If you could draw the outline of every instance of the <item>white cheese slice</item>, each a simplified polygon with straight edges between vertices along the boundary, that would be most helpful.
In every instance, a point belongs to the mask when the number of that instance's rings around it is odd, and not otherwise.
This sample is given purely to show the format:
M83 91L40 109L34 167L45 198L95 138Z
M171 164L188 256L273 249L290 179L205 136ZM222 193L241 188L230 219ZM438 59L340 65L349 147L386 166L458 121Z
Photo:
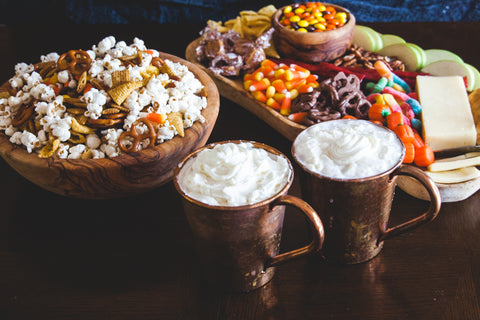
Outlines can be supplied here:
M434 182L448 184L464 182L470 180L480 177L480 171L475 167L467 167L463 168L445 171L436 172L424 171Z
M450 162L455 160L459 160L471 158L475 157L480 156L480 152L470 152L468 153L467 153L452 157L439 159L436 159L435 162Z
M431 164L427 167L428 171L436 172L440 171L444 171L457 169L472 166L479 166L480 164L480 156L475 156L477 157L473 157L461 159L456 159L449 161L436 161Z
M417 76L417 93L422 109L423 135L425 141L434 151L443 149L476 144L476 130L473 117L463 79L459 76Z

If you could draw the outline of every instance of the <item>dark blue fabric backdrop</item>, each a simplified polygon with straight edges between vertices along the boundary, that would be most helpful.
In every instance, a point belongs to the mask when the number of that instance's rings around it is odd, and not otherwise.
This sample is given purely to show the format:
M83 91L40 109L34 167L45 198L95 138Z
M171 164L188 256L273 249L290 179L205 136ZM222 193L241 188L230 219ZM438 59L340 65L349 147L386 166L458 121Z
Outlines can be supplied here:
M122 0L48 0L44 1L0 0L0 23L6 24L47 22L52 23L82 23L93 24L110 23L115 24L138 23L180 23L184 22L199 23L205 22L210 19L223 21L235 17L239 11L247 9L256 10L268 4L273 4L278 8L293 1L237 0L138 0L134 1ZM331 2L347 8L354 14L359 22L417 21L480 21L480 0L474 0L378 0L337 0Z

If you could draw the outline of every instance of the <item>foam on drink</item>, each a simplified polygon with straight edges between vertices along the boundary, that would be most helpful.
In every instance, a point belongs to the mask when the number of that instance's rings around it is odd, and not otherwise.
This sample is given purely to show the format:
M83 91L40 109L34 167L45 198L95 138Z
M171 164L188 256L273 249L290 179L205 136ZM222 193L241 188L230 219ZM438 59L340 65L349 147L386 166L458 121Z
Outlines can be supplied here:
M231 143L217 144L212 148L206 148L190 159L183 165L177 180L180 187L186 195L194 199L210 205L229 206L236 206L252 204L267 199L276 194L286 185L292 173L287 159L283 156L273 154L261 148L257 148L250 142Z
M395 166L404 157L404 150L403 145L394 132L365 120L332 120L313 125L300 133L294 141L294 155L297 161L309 170L315 173L332 178L343 179L350 179L370 177L384 172Z

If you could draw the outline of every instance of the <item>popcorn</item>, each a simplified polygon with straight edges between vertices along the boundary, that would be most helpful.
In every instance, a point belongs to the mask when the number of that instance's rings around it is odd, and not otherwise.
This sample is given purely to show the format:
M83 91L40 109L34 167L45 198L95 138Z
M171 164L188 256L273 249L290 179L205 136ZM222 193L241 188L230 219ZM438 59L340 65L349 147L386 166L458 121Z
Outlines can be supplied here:
M82 155L86 148L87 147L83 144L78 144L74 146L69 148L69 152L68 159L80 159Z
M11 135L12 137L14 133L17 132L17 129L11 125L6 129L5 128L5 133L6 135L11 137Z
M43 80L41 76L36 72L35 71L30 74L28 73L24 73L23 76L24 80L26 83L26 87L23 88L24 91L28 91L35 86L40 84Z
M70 138L71 118L69 117L64 119L57 118L53 119L53 121L49 123L49 128L51 131L52 135L60 139L61 143L66 141Z
M86 56L92 60L83 71L87 72L86 88L77 88L79 73L68 68L64 70L46 69L52 67L52 61L58 61L60 54L53 52L39 57L42 63L51 62L47 65L19 63L15 66L15 74L9 81L10 87L16 91L15 95L0 99L0 130L4 131L12 143L24 146L28 152L37 152L41 156L52 156L62 159L77 159L114 157L129 150L119 148L118 138L132 128L133 123L144 118L150 113L160 113L167 117L174 112L176 113L175 125L170 121L152 126L150 122L143 129L151 132L154 143L159 144L171 139L178 134L183 135L183 129L190 127L197 121L204 121L201 111L206 107L206 98L196 95L203 89L203 85L185 65L168 60L152 59L159 56L158 50L148 50L143 40L135 37L132 45L128 45L123 41L117 42L113 35L103 39L89 50L82 52L82 60ZM12 126L12 121L18 112L24 112L22 116L31 122L16 121L16 127ZM112 73L124 70L126 77L112 77ZM33 104L33 112L24 108ZM48 73L48 80L41 77ZM142 133L142 124L137 129Z
M24 73L28 73L32 71L33 71L34 67L33 65L29 65L25 63L19 63L15 65L15 74L18 76L20 76L24 74Z
M121 70L125 68L125 67L122 66L122 62L120 60L116 59L108 59L108 60L104 62L104 66L109 70L113 72L114 71Z
M129 47L124 47L122 51L123 55L130 56L130 55L134 55L136 52L135 48Z
M88 50L86 51L88 55L89 55L92 60L95 60L96 59L96 55L94 50Z
M134 46L140 51L146 51L147 49L144 43L144 41L136 37L134 39Z
M102 132L102 133L107 142L108 145L113 145L113 146L117 144L118 139L120 135L123 131L120 129L109 129Z
M91 65L89 71L89 75L92 77L96 77L101 73L104 71L104 64L102 60L95 60Z
M39 141L35 134L29 132L25 130L22 132L18 131L13 134L10 138L10 142L17 144L21 144L25 146L28 152L31 153L35 147L39 145Z
M41 145L45 145L48 141L47 132L44 130L39 130L37 134L37 138L38 138Z
M67 159L67 158L69 154L69 145L60 143L60 144L56 152L58 157L61 159Z
M101 151L94 149L91 150L92 154L92 158L94 159L98 159L105 158L105 153Z
M32 88L30 92L33 97L38 100L41 100L51 102L55 98L55 94L54 90L50 87L42 83L40 83Z
M65 84L69 79L69 74L67 70L63 70L59 72L58 71L57 76L58 82Z
M44 62L55 61L55 62L59 59L60 55L58 53L54 52L53 52L46 55L42 55L40 58L41 61Z
M23 104L23 100L22 97L24 93L21 91L19 91L16 96L10 96L8 99L8 104L11 109L15 109L19 107Z
M167 125L160 128L157 133L157 140L159 140L162 142L172 139L175 135L176 134L176 130L174 126L172 125Z
M96 55L101 56L105 55L106 52L110 49L114 47L116 41L114 37L112 36L110 36L103 39L103 40L99 42L98 47L93 46L95 47L91 48L95 51Z
M86 140L85 144L89 149L93 149L93 150L97 149L100 145L101 143L101 139L95 134L89 134L86 136Z
M20 76L16 76L10 79L9 78L9 83L12 88L14 89L18 89L22 87L24 83L23 84L23 80Z
M115 157L119 155L117 148L115 146L107 144L103 144L100 146L100 150L106 154L109 158Z
M10 112L8 111L0 111L0 130L6 130L11 124L12 120L10 116Z
M105 105L107 101L107 97L104 92L99 91L98 89L92 88L83 96L82 100L87 103L87 110L85 113L86 116L94 119L98 119L101 115L103 109L103 105Z

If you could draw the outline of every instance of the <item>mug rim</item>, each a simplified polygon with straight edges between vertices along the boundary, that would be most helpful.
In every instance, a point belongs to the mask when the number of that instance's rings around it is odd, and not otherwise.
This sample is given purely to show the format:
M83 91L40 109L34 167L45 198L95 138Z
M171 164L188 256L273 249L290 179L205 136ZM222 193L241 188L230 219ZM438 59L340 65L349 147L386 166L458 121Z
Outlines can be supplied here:
M173 172L173 182L177 191L183 198L192 203L202 207L223 211L237 211L245 209L261 207L273 202L278 197L287 193L293 183L294 173L293 165L287 156L272 146L257 141L238 139L240 140L226 140L214 142L208 144L194 150L187 155L178 163ZM286 159L290 173L284 186L277 192L273 195L263 200L250 204L233 206L219 205L211 205L191 197L180 187L178 180L178 176L186 162L197 155L197 154L206 149L212 149L217 145L226 144L228 143L233 143L237 144L244 143L251 143L257 148L261 148L268 152Z
M384 171L371 176L356 178L338 178L325 175L312 171L299 161L295 151L295 144L299 136L303 133L308 129L326 122L326 121L318 123L308 127L300 132L295 138L292 144L291 150L292 156L297 164L306 172L316 177L323 179L327 179L332 181L343 182L360 182L374 180L379 178L391 174L395 170L402 165L406 150L404 144L395 132L388 128L370 121L361 119L337 119L328 121L363 121L387 131L394 135L396 140L398 141L401 147L401 156L395 164L390 168Z

